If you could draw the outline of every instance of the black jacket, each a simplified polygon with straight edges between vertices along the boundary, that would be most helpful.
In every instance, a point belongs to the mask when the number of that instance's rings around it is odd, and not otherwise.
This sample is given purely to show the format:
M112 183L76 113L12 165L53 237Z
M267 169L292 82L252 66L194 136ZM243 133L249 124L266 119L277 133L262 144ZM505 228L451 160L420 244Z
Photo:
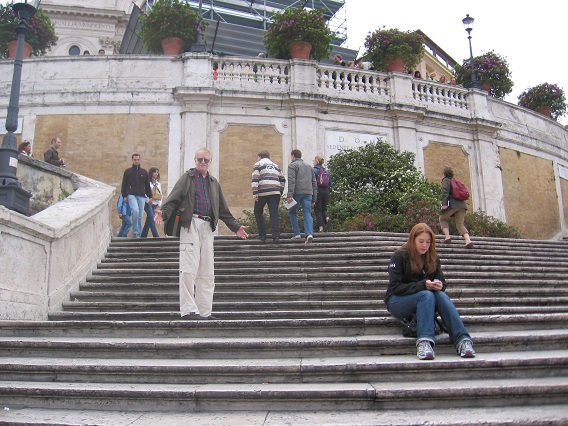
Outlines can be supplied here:
M436 270L431 274L416 274L412 272L408 251L404 247L394 252L391 258L388 270L389 274L389 282L385 296L384 301L388 308L390 298L394 295L401 296L410 295L421 291L426 290L425 280L430 279L432 282L435 278L443 282L443 292L446 288L446 282L442 272L439 258L436 259Z
M129 195L133 195L152 198L152 194L151 190L149 177L147 171L139 166L133 166L130 168L125 170L123 177L121 190L121 194L124 198Z

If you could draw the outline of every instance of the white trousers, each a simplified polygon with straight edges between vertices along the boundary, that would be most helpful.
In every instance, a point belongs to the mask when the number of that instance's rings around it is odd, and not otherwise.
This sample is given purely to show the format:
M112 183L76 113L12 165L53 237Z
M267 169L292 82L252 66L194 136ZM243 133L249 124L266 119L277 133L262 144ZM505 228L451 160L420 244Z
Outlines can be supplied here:
M197 313L203 316L209 316L212 311L214 288L214 250L213 246L214 238L210 223L194 216L189 229L182 227L180 233L180 274L179 281L180 303L180 313L182 317L191 313Z

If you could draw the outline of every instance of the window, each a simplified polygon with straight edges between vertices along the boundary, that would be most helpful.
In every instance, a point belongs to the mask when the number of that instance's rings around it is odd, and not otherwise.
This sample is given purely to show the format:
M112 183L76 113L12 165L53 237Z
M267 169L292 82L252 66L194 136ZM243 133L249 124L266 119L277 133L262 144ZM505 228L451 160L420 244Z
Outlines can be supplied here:
M76 46L77 45L72 45L69 49L69 55L74 56L76 56L81 54L81 50L80 47Z

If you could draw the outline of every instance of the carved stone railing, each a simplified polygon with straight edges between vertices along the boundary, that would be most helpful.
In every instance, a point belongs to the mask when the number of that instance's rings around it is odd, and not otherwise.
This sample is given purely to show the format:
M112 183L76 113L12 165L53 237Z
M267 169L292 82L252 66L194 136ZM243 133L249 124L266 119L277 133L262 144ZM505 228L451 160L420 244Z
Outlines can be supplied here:
M270 92L280 92L284 93L289 91L289 85L290 81L288 61L280 61L268 60L260 58L238 58L226 57L228 58L214 59L211 62L214 87L222 89L232 89L245 88Z
M420 102L431 103L464 109L468 109L468 105L467 101L468 97L468 90L451 85L418 80L414 80L412 84L413 98Z

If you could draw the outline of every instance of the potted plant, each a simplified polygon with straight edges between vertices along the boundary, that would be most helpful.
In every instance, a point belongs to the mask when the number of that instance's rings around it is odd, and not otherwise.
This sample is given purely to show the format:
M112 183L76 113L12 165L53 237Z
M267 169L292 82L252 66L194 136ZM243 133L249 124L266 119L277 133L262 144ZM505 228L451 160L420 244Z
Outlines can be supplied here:
M527 89L518 96L518 105L541 113L556 120L567 112L567 107L565 93L559 86L555 84L544 83Z
M54 27L49 17L42 9L38 9L34 15L27 21L27 26L29 30L25 36L25 40L31 47L31 54L34 56L40 56L45 54L57 42L58 38L55 33ZM19 20L12 8L13 2L4 5L0 5L0 54L4 59L9 57L7 46L9 42L17 40L16 28L19 24Z
M506 59L493 51L490 51L482 55L473 58L473 65L476 72L477 81L481 83L491 96L501 99L511 92L513 87L513 82L511 79L511 73ZM471 63L469 59L463 61L463 66L456 65L455 70L457 82L466 88L471 82Z
M148 51L155 53L163 53L162 41L171 38L176 38L181 40L181 50L175 53L180 53L188 49L196 39L199 27L203 33L206 27L206 22L202 20L197 12L192 9L188 3L178 0L158 0L152 7L150 11L147 15L141 17L141 27L139 35Z
M305 42L311 44L311 50L305 59L312 59L319 61L328 58L332 50L331 44L333 33L327 26L326 20L322 12L316 9L289 8L276 13L272 16L272 21L268 26L267 30L264 36L264 43L268 56L279 59L290 59L290 45L295 42Z
M365 56L366 60L372 62L375 70L380 71L396 71L401 72L405 70L412 71L421 60L425 52L424 43L424 37L415 31L402 31L398 29L384 29L384 27L375 31L367 36L365 42L365 47L366 51Z

